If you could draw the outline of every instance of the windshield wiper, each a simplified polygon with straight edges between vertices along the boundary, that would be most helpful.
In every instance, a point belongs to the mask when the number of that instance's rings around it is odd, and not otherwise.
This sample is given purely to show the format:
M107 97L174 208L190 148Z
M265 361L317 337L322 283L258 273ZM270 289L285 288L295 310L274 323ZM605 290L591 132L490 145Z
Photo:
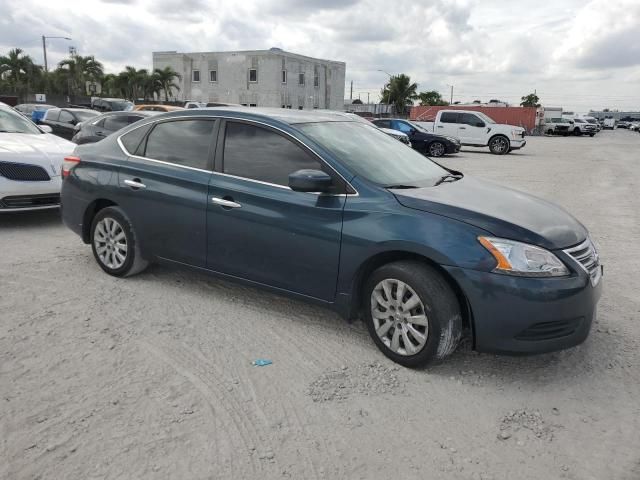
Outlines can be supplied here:
M387 185L383 188L392 189L409 189L420 188L418 187L413 185L397 184L393 184L391 185Z
M437 186L443 183L448 182L453 182L463 178L463 174L453 174L449 173L442 176L433 186Z

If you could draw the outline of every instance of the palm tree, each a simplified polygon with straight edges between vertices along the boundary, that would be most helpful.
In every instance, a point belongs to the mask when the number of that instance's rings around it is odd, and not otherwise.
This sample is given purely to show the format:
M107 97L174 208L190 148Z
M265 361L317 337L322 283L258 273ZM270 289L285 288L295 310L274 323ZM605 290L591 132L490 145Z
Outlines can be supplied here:
M9 51L8 55L0 57L0 75L6 75L10 85L14 86L12 91L17 92L19 86L26 82L28 86L30 77L33 73L38 71L41 67L35 65L30 56L24 54L22 49L16 48Z
M386 84L381 93L382 98L381 103L391 104L395 105L396 112L400 114L404 112L407 105L413 104L413 100L418 98L416 82L412 83L410 77L404 74L400 74L391 77L388 84Z
M157 75L158 82L160 83L162 91L164 91L165 98L165 102L167 102L169 98L169 93L172 89L178 91L180 90L180 86L173 81L181 79L181 75L175 71L171 66L167 66L162 69L156 68L153 73Z
M65 71L68 79L70 92L80 93L84 93L86 81L97 81L101 79L103 75L103 65L92 56L86 56L74 55L70 58L60 62L58 67L61 71Z

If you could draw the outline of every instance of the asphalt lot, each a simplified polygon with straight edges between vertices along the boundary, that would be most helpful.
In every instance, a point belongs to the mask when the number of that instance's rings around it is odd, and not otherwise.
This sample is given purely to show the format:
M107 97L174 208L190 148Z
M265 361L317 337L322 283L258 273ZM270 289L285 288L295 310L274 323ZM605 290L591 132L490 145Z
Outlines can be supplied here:
M56 212L0 216L0 479L145 479L274 478L519 479L640 480L640 134L615 130L578 138L530 137L524 150L500 158L482 150L466 150L442 162L470 174L524 190L562 205L589 228L600 247L606 275L598 319L586 344L571 350L534 357L502 357L474 353L463 345L446 363L415 372L394 365L379 353L361 323L350 325L324 309L202 275L155 266L139 276L120 281L101 272L88 247L62 225ZM272 365L254 368L252 360L270 358Z

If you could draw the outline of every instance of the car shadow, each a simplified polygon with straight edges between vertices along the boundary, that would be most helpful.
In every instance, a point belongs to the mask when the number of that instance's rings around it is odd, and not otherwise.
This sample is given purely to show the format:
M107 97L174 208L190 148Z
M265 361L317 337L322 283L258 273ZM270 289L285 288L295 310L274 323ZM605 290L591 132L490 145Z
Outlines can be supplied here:
M26 211L18 212L0 213L0 230L6 228L39 228L56 225L61 223L60 209L49 209L47 210Z

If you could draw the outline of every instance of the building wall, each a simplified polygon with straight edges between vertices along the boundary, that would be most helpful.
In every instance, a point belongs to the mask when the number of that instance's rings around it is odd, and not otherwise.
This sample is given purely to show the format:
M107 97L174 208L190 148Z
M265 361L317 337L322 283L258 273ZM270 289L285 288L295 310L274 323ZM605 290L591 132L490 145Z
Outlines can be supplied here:
M497 107L475 106L455 106L417 106L411 108L410 119L422 121L433 121L438 111L443 110L461 110L478 111L484 113L498 123L507 124L521 127L530 132L536 128L537 107Z
M346 63L317 59L287 52L277 49L257 51L188 53L166 52L153 52L153 68L171 67L183 77L178 82L181 90L172 92L174 98L185 101L220 102L243 104L265 107L283 107L311 109L316 108L323 109L342 110L344 94ZM249 82L249 69L257 69L257 82ZM200 71L200 82L193 82L193 70ZM210 81L210 70L217 71L217 82ZM286 84L282 82L282 70L287 72ZM304 73L304 85L299 85L299 76ZM317 77L317 86L314 84Z

